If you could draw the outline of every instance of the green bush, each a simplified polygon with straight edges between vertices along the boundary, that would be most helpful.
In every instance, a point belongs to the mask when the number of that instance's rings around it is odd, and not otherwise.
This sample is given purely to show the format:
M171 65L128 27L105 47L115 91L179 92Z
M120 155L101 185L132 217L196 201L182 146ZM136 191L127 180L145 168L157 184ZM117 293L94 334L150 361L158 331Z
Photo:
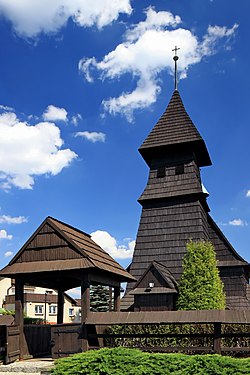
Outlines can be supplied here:
M189 241L187 244L187 252L183 260L183 271L179 285L179 294L177 304L177 308L180 310L202 310L225 309L225 294L223 290L224 286L220 278L217 264L216 255L213 244L211 242L203 241Z
M212 375L231 375L250 374L250 359L239 359L228 357L224 357L217 355L196 355L190 356L183 354L155 354L142 352L136 349L118 348L110 349L106 348L95 351L90 351L57 360L54 368L51 373L54 375L143 375Z
M214 328L213 324L169 324L133 325L114 325L106 329L105 333L112 335L124 335L128 334L133 335L137 334L162 335L166 336L156 337L149 336L145 338L137 337L111 337L105 339L105 346L110 347L145 348L148 350L155 347L161 348L166 347L177 347L181 348L190 347L213 347L213 336ZM249 335L250 331L250 325L238 324L222 324L222 335L235 334L235 337L226 337L221 339L221 347L250 347L250 339ZM225 352L232 356L241 356L245 355L244 352ZM204 337L185 337L185 334L191 334L197 335L204 334L208 336ZM190 354L196 354L191 349L187 352ZM179 335L180 333L184 337L173 337L173 335ZM245 332L247 336L242 336Z
M208 346L212 347L213 343L213 337L171 337L171 335L200 334L213 334L213 324L162 324L158 325L151 324L153 325L114 325L106 329L105 333L118 335L129 334L133 335L136 334L163 335L167 336L155 337L148 337L144 338L138 337L111 337L106 339L105 346L110 347L117 347L119 346L133 348L148 348L146 349L157 347L161 348L166 347L190 347L195 346L208 347ZM192 354L192 351L188 352Z

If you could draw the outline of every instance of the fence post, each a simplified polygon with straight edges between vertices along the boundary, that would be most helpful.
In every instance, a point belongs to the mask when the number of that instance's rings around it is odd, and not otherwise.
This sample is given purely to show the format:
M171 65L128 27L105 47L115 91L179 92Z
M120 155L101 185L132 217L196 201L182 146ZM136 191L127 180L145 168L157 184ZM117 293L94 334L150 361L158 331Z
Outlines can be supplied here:
M214 323L214 333L213 348L215 353L217 354L221 354L221 323Z
M23 313L24 305L24 284L22 280L16 277L15 282L15 323L19 328L20 332L19 337L19 341L20 359L23 359L25 353L24 352L24 311Z

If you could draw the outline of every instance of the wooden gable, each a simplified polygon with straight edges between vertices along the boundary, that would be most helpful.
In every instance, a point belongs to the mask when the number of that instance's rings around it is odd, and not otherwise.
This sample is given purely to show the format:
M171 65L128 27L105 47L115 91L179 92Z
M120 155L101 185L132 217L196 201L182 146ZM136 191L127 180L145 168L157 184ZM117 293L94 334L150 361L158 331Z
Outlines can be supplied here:
M167 269L165 266L157 262L152 262L151 264L138 281L135 286L131 293L134 297L134 311L152 311L173 310L175 305L177 290L176 291L177 284L173 276Z
M74 249L72 245L63 238L61 234L57 231L48 223L44 223L44 224L26 244L12 261L17 263L28 262L33 262L52 261L59 260L74 259L81 258L82 255Z
M151 283L154 285L153 288L158 288L162 287L164 288L175 289L175 288L177 284L172 274L167 270L165 266L157 262L152 262L144 273L137 282L134 287L134 289L139 288L139 289L144 288L148 288Z
M92 270L95 274L98 270L99 274L103 272L107 273L120 280L126 281L137 280L132 276L106 252L97 244L92 240L90 235L78 229L51 217L47 217L44 221L24 245L7 266L0 271L2 276L12 277L17 274L28 274L46 272L56 272L87 269Z

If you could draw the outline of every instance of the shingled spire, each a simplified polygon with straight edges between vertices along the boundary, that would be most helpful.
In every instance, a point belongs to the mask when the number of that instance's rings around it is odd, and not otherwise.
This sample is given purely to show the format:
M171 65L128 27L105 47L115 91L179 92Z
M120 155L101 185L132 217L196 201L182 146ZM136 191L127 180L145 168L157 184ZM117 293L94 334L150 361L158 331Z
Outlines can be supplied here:
M179 92L175 90L165 111L159 120L143 143L139 150L139 151L149 166L153 158L163 155L167 155L173 152L173 150L177 151L181 149L185 149L193 152L195 156L198 166L208 166L212 164L204 141L186 111L181 98Z

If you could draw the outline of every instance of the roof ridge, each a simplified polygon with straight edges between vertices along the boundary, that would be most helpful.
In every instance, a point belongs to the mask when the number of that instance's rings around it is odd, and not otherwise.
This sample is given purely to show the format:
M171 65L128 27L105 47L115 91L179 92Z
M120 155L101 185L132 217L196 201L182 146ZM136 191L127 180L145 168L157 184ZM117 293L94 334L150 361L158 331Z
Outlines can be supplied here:
M83 234L89 237L90 239L91 237L91 235L71 225L66 223L51 216L47 216L46 220L47 219L51 219L63 225Z

